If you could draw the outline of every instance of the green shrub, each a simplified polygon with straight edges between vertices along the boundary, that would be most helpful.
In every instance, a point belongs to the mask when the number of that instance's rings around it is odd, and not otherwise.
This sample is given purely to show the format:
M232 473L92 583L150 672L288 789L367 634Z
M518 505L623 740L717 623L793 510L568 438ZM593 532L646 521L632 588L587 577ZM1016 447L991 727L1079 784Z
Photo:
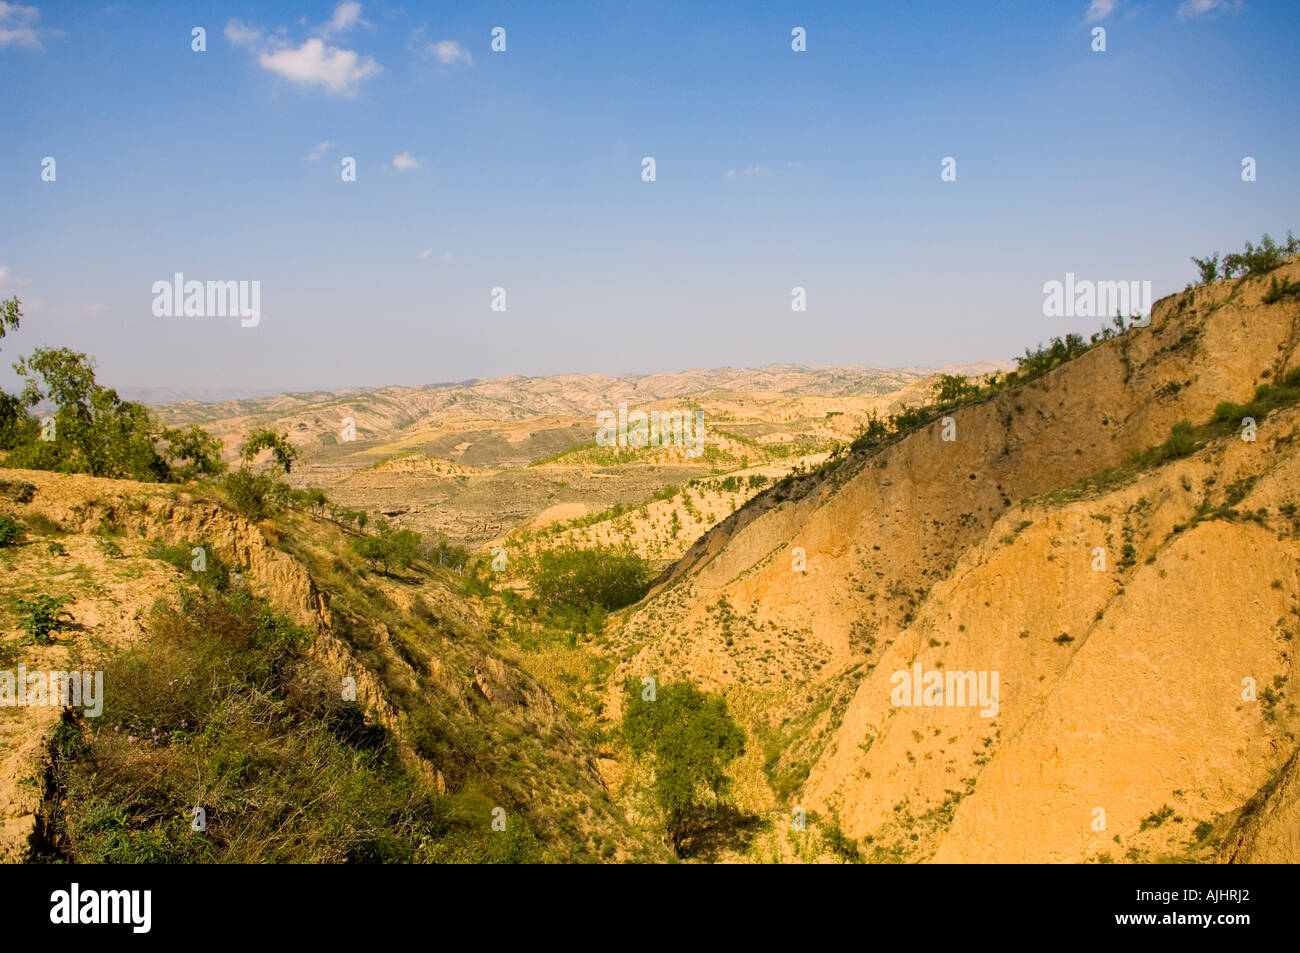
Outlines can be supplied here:
M629 547L597 546L586 548L567 546L540 553L532 580L533 591L543 603L558 607L566 606L588 611L596 606L606 611L614 611L639 601L648 590L651 572L648 563Z
M21 525L11 517L0 513L0 547L10 546L20 541L23 534Z
M34 596L31 600L19 600L17 606L19 617L19 626L36 644L45 645L51 644L53 634L68 629L74 620L70 612L62 607L73 599L68 595L57 597L42 594Z
M229 566L216 554L211 546L204 541L171 545L155 540L145 550L146 556L169 564L184 574L188 581L193 581L222 592L228 588L231 571ZM201 563L193 550L197 548L203 549ZM200 570L195 568L196 562L204 568Z
M167 428L162 431L160 438L167 442L164 455L173 468L173 475L176 479L189 480L201 477L215 477L226 471L227 466L221 459L222 441L209 434L196 424L186 429Z
M389 572L404 570L421 556L420 536L413 531L396 529L385 519L375 520L374 533L352 538L349 543L357 553L372 564Z
M1291 283L1289 278L1284 278L1280 284L1276 276L1272 276L1268 290L1263 296L1262 301L1267 304L1275 303L1287 295L1300 295L1300 283Z
M323 490L315 487L296 489L291 490L288 495L288 504L299 509L323 512L329 506L329 502Z
M270 474L255 474L246 468L240 468L231 472L226 478L223 485L228 501L235 510L250 520L259 521L273 515L281 510L289 493L289 488Z
M1219 267L1219 253L1215 252L1212 256L1203 259L1193 256L1191 259L1198 269L1200 275L1199 284L1208 284L1218 280L1220 276Z
M967 377L960 375L941 374L935 385L935 398L940 404L956 403L977 396L980 392L980 387L970 381Z
M630 676L625 685L625 712L621 725L621 734L635 758L653 758L653 793L674 851L680 853L694 808L703 789L719 800L726 796L730 782L725 772L728 765L744 751L746 737L727 712L725 699L701 691L687 681L657 686L654 700L647 700L637 679Z
M1290 257L1300 253L1300 242L1289 231L1286 244L1279 246L1268 234L1264 234L1258 247L1248 241L1243 252L1226 255L1223 259L1223 276L1228 279L1238 275L1251 275L1265 273L1281 265Z
M1176 423L1173 427L1170 435L1160 447L1158 453L1161 460L1169 460L1181 458L1187 456L1196 450L1197 446L1193 424L1188 420L1184 419Z
M432 563L458 570L463 570L470 558L470 551L462 546L450 544L445 538L438 537L426 544L423 550L424 558Z

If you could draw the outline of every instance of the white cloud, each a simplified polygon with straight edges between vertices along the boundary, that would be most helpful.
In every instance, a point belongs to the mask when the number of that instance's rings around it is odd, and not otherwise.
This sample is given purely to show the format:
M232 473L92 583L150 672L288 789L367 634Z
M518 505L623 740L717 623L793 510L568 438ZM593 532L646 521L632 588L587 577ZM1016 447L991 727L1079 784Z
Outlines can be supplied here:
M361 17L362 5L354 0L345 0L337 5L330 20L316 31L319 36L326 37L345 32L355 26L360 25L370 25Z
M1212 16L1221 13L1232 13L1239 12L1244 6L1243 0L1236 0L1232 3L1227 0L1186 0L1178 8L1177 13L1178 19L1186 19L1204 16Z
M290 47L273 51L263 51L259 56L259 63L264 68L277 73L297 84L307 86L321 86L334 94L350 96L355 94L361 82L381 71L381 67L369 56L361 56L357 52L330 46L319 38L310 38L297 49Z
M260 43L264 35L264 31L259 28L249 27L237 19L231 19L226 25L224 32L225 37L232 45L241 46L250 46Z
M1091 0L1085 16L1085 23L1094 23L1099 22L1107 18L1114 11L1118 4L1118 0Z
M40 15L38 8L14 3L10 3L0 0L0 50L11 45L41 50L40 32L36 25Z
M410 155L409 152L404 151L393 158L392 163L394 167L400 171L404 171L417 168L420 164L420 160Z
M744 167L738 171L735 169L731 169L726 172L725 177L730 178L734 178L738 175L747 176L764 176L768 174L770 170L766 167L759 165L750 165Z
M305 161L312 162L318 161L330 147L332 143L328 141L323 141L313 146L307 155L304 157Z
M432 249L428 248L423 250L420 254L420 258L427 260L432 256Z
M434 57L442 64L448 66L463 65L473 65L473 59L470 53L455 40L442 40L436 43L429 44L426 48L426 54Z
M331 45L322 37L365 23L361 18L361 5L353 0L346 0L338 4L330 21L319 29L318 33L295 48L287 39L287 32L283 26L269 34L264 28L247 25L236 19L229 20L223 33L232 45L247 47L257 54L259 64L265 69L277 73L298 85L322 87L332 94L354 96L363 81L383 70L372 57Z
M19 278L12 274L8 266L4 265L0 265L0 285L27 285L31 280Z

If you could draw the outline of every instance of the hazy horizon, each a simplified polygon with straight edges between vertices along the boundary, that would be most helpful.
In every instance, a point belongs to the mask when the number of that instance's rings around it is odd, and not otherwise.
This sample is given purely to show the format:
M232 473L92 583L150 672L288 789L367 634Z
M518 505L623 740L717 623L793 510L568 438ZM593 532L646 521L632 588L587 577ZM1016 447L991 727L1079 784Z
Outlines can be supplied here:
M610 374L572 370L543 375L529 374L513 374L490 378L468 378L460 380L413 383L396 381L377 385L355 385L344 383L331 386L307 387L288 390L264 389L244 389L235 387L169 386L116 388L123 398L149 403L192 401L211 403L240 399L258 399L283 395L321 393L372 392L394 387L416 390L428 390L461 387L508 379L543 380L573 376L589 378L601 376L616 380L641 379L658 376L677 376L695 373L714 373L722 371L755 372L781 367L804 371L832 370L849 370L869 372L934 372L985 365L1000 365L1010 368L1014 363L991 358L986 360L963 361L931 368L923 365L885 366L857 364L825 364L813 365L776 362L760 366L689 367L676 370L639 373Z

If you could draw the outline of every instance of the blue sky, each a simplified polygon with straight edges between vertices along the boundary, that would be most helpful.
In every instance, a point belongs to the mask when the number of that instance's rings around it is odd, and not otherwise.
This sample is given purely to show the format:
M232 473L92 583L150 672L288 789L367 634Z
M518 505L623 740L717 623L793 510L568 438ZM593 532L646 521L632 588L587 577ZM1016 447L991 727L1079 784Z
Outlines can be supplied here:
M1187 258L1300 226L1300 123L1296 111L1300 6L1295 0L1099 0L932 3L280 3L34 3L0 3L0 83L5 146L0 152L0 294L25 300L24 327L2 344L0 385L13 385L8 363L37 345L66 345L96 356L102 380L121 387L263 392L559 373L644 373L779 362L903 366L1010 357L1028 344L1099 322L1043 317L1042 284L1071 272L1098 280L1152 280L1156 296L1181 289L1195 274ZM237 319L154 317L151 286L178 271L188 279L261 281L261 324L243 329ZM957 182L939 181L942 157L957 159ZM807 288L808 311L790 311L792 287ZM1257 159L1257 182L1241 182L1241 157ZM340 181L343 157L356 158L357 182ZM642 182L641 158L655 157L657 181ZM507 311L490 310L492 288L506 288ZM193 27L206 29L206 52L191 51ZM56 158L56 181L41 181L43 157ZM806 29L807 51L791 50L793 27ZM496 26L506 29L506 52L490 49ZM1095 26L1106 30L1106 52L1091 50Z

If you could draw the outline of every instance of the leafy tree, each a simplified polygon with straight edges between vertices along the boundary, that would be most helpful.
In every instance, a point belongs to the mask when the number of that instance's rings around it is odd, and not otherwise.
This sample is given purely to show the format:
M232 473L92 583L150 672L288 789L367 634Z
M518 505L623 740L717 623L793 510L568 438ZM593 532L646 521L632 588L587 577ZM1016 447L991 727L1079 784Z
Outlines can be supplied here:
M153 482L169 479L170 469L155 448L152 422L144 405L122 400L114 390L100 386L95 380L94 361L83 354L64 348L37 348L32 355L13 364L26 383L19 400L25 407L34 407L46 400L56 404L54 440L40 440L29 432L27 440L17 446L7 463L11 465L83 473L101 477L124 478Z
M949 404L978 396L980 392L979 386L971 382L965 376L941 374L935 385L936 399L941 404Z
M1267 233L1263 235L1258 246L1247 241L1243 252L1225 255L1222 260L1222 278L1266 273L1284 263L1287 259L1300 253L1300 240L1288 231L1286 243L1280 245ZM1213 270L1207 270L1207 263L1215 259L1192 259L1201 271L1203 283L1218 276Z
M25 417L21 399L0 389L0 449L9 449L17 443L17 427ZM18 329L22 317L20 300L15 297L0 301L0 341L4 338L9 328Z
M196 424L186 429L169 428L162 430L161 438L168 443L164 453L169 463L173 465L177 479L188 480L201 476L214 477L226 471L227 465L221 459L222 441L208 433ZM183 461L183 466L175 467L176 461Z
M282 467L286 474L290 473L293 462L299 458L299 450L289 442L287 433L261 428L251 432L246 441L239 449L240 458L247 466L262 450L270 450L277 466Z
M420 536L412 530L397 530L385 519L375 520L375 534L353 538L350 542L354 550L372 564L389 572L405 569L421 555Z
M341 522L356 522L358 529L364 529L368 521L368 514L362 510L339 509L335 508L332 511L335 519Z
M1218 280L1220 276L1219 267L1219 253L1215 252L1212 256L1203 259L1194 257L1190 258L1200 271L1200 284L1208 284Z
M726 796L730 781L725 773L727 766L744 751L746 737L727 712L725 699L701 691L687 681L658 686L654 700L646 700L638 681L630 676L625 685L626 709L620 728L624 739L638 760L648 755L653 759L653 793L674 851L679 854L693 810L703 789L720 799Z
M34 437L35 430L33 423L28 419L21 399L0 389L0 450L9 450Z
M300 489L294 489L288 495L288 499L291 505L297 508L323 512L330 504L323 490L315 487Z
M865 428L851 444L851 450L856 451L867 449L884 441L891 433L888 423L873 411L869 417Z
M223 485L231 505L241 514L252 520L261 520L276 513L283 504L290 488L270 474L255 474L246 468L242 467L231 472L226 478Z
M533 590L543 603L586 610L599 607L606 611L613 611L635 603L644 596L649 587L650 571L649 564L629 547L596 546L584 549L573 545L539 553L532 583Z
M21 308L21 302L16 296L0 301L0 339L4 339L9 328L18 329L22 315Z
M444 537L434 537L425 544L423 551L425 558L431 562L458 570L463 570L470 558L469 550L462 546L452 544Z
M229 500L236 510L252 520L260 520L274 514L292 498L293 491L270 473L253 474L248 465L264 450L270 451L277 467L281 467L286 474L291 471L292 463L298 458L299 452L289 441L286 433L260 428L251 432L245 442L238 449L242 466L225 477L224 486Z

